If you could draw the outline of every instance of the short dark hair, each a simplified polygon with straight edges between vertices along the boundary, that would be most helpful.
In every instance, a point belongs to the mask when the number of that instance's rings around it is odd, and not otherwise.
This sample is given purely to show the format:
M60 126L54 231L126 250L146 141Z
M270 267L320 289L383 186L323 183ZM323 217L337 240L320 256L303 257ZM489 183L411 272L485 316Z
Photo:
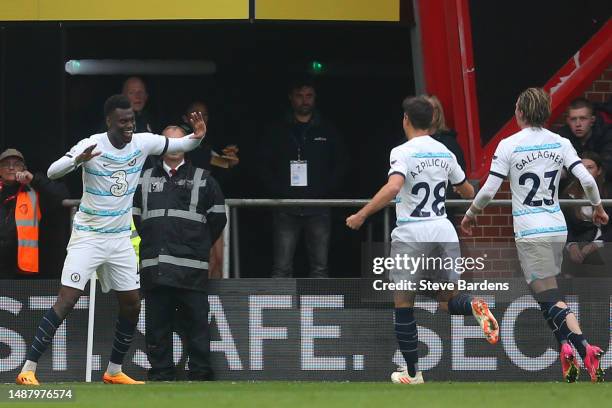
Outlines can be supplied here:
M594 111L594 107L591 101L583 97L579 97L574 99L569 103L568 110L572 110L586 108L588 109L591 115L592 115Z
M107 99L104 105L104 114L106 118L116 109L127 109L131 108L131 104L128 98L121 94L113 95Z
M421 130L427 130L431 128L433 116L433 105L423 96L415 96L411 97L408 97L403 101L402 106L404 113L414 128Z
M291 93L304 87L308 87L312 88L316 90L316 87L315 82L311 77L306 76L302 77L295 78L289 83L288 92Z

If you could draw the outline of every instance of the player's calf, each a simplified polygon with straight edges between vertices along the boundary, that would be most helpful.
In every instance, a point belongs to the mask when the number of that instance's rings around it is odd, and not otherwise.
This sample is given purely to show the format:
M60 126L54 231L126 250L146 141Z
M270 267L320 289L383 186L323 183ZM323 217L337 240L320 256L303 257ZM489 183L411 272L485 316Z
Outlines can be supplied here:
M586 358L588 343L580 330L579 325L575 316L564 301L558 289L552 289L536 294L535 296L537 300L550 328L552 329L553 333L559 342L568 341L575 347L583 360Z
M63 320L58 316L53 308L50 308L45 314L38 325L35 336L27 353L27 359L21 371L16 380L16 383L22 385L39 385L38 381L35 376L38 361L51 343L57 329L61 324Z
M402 354L407 365L407 373L413 378L418 370L418 334L416 322L414 315L414 309L411 307L402 307L400 308L395 308L395 331L400 351Z

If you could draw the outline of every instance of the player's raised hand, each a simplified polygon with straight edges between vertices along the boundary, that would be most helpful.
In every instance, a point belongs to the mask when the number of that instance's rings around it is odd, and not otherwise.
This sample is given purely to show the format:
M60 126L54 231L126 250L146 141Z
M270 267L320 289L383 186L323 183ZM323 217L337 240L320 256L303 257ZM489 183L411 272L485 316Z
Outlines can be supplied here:
M193 134L190 138L196 139L200 139L204 137L206 133L207 128L202 116L201 112L192 112L189 119L191 126L193 130Z
M97 156L101 154L101 152L100 151L94 152L93 151L97 144L93 144L85 149L84 151L75 158L76 163L78 164L91 160L92 158Z
M604 225L608 223L609 219L608 215L604 209L602 205L597 205L599 206L594 207L593 217L592 219L594 224L600 225Z
M476 218L465 215L462 220L461 223L461 230L465 233L469 235L472 235L472 229L476 224Z
M346 225L350 228L354 230L358 230L363 224L365 221L366 217L362 216L359 212L350 216L346 219Z

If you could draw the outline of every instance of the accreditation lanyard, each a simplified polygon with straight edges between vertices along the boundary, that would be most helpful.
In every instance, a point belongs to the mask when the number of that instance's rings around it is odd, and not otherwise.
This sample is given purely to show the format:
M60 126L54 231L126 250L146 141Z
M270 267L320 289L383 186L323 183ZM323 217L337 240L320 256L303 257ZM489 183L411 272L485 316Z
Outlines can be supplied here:
M307 167L307 161L302 159L301 152L302 154L302 149L305 143L305 133L308 127L304 126L302 130L301 134L297 135L294 127L291 132L293 141L296 145L297 151L297 160L290 160L290 183L291 187L303 187L308 186Z

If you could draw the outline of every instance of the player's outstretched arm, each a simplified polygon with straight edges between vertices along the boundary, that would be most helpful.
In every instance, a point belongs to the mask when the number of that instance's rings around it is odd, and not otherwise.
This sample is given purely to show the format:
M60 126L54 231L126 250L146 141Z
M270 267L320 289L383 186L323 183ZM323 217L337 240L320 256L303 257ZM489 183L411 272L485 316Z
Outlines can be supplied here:
M471 205L467 211L461 223L461 228L466 234L471 235L473 226L476 225L476 215L480 213L488 204L493 198L501 186L503 179L495 175L490 175L483 186L479 191Z
M97 144L93 144L84 149L83 152L75 157L68 155L63 156L52 164L51 165L48 170L47 175L49 179L56 179L60 178L74 170L83 163L101 154L101 151L93 152Z
M404 176L397 174L392 174L389 178L388 182L381 188L368 204L359 211L346 219L346 225L350 228L356 230L360 228L368 217L386 206L394 198L395 198L401 189L404 183Z

